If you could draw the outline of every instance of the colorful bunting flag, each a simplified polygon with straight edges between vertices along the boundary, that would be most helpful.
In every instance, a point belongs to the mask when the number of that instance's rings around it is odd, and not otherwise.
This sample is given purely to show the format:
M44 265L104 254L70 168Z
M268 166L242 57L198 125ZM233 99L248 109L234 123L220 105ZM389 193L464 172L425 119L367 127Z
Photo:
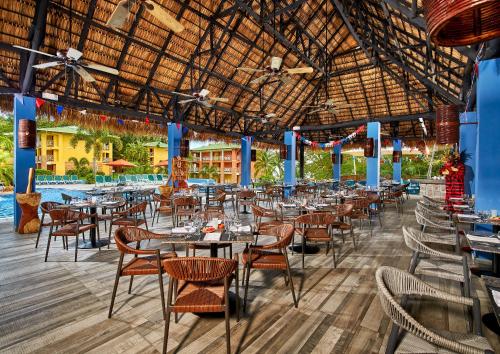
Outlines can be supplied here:
M57 105L56 109L59 116L60 115L61 115L63 111L64 107L61 105Z
M36 103L36 107L39 108L45 103L45 100L41 98L36 98L35 103Z

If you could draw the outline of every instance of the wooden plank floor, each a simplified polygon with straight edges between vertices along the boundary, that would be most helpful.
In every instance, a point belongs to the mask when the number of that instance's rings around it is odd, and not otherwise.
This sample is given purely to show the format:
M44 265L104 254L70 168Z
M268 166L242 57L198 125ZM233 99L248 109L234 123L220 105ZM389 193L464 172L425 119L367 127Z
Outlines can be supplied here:
M100 251L80 250L78 263L73 263L73 251L62 250L60 241L54 242L47 263L43 262L46 243L45 233L37 250L34 246L36 235L18 235L11 232L11 223L2 223L0 229L0 351L12 353L42 352L47 353L155 353L161 351L163 339L163 324L157 277L139 277L134 281L133 296L126 294L128 281L123 277L118 291L113 319L106 319L119 254L113 247ZM294 283L300 298L298 310L293 307L291 295L281 275L274 273L252 272L250 280L249 307L239 323L233 318L231 322L232 352L259 353L384 353L390 323L382 310L377 295L373 272L383 264L405 269L411 256L401 237L401 225L415 225L413 210L415 199L406 203L404 217L391 210L385 212L382 229L377 222L372 239L365 230L355 229L360 245L354 251L349 237L344 245L339 241L341 255L336 269L332 269L332 258L323 252L306 256L306 270L301 270L301 256L296 254L291 257ZM178 324L170 323L169 351L183 353L220 353L225 351L224 322L217 318L201 318L192 314L184 314ZM465 332L464 311L462 307L422 302L413 309L422 323L431 327ZM484 288L478 278L474 278L474 291L480 299L483 314L491 310ZM496 350L500 353L500 343L494 334L483 328L484 332ZM459 293L458 287L445 281L436 285L450 292ZM160 230L168 225L165 221L154 229Z

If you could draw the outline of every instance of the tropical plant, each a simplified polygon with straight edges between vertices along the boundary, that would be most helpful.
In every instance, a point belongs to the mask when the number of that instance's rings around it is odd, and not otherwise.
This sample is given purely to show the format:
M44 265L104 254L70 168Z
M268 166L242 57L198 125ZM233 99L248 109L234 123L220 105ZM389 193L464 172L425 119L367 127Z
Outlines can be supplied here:
M127 160L139 166L149 166L149 159L148 148L146 148L141 140L136 140L130 142L126 144L123 150L123 157Z
M200 172L201 176L205 178L213 178L213 177L218 175L219 173L218 169L214 166L204 165L206 166L203 166Z
M256 161L254 165L255 170L255 174L259 179L267 181L273 181L278 179L282 179L284 174L284 166L280 159L277 151L269 150L257 150Z
M314 150L310 151L306 151L304 157L304 178L319 180L332 179L333 169L330 152L322 151L317 151Z
M123 147L122 141L119 137L112 135L106 130L94 129L88 131L86 130L79 129L72 137L70 141L71 146L75 149L79 141L83 141L85 150L88 153L93 151L93 156L92 167L94 175L95 176L97 169L97 161L99 161L101 157L101 154L106 144L113 144L117 150L121 150Z
M36 171L36 175L38 176L43 175L53 175L53 171L45 169L38 169L37 167Z
M73 169L67 171L66 173L71 175L74 174L80 177L82 177L89 174L89 172L93 171L89 168L90 164L89 160L85 157L78 159L74 157L69 157L68 161L73 163Z
M13 170L12 161L12 156L10 152L4 150L0 150L0 181L5 185L12 185L13 183L14 174Z

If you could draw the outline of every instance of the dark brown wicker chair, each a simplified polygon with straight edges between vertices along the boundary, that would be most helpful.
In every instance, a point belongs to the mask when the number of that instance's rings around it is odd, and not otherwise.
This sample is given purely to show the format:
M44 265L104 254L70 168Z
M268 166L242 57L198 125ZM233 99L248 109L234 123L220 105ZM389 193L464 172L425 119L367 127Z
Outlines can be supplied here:
M199 203L196 198L189 196L181 197L175 198L173 202L174 206L174 220L176 227L183 216L184 217L191 218L198 210Z
M113 201L117 202L117 204L114 208L110 208L102 207L102 213L98 216L98 220L100 221L104 221L105 232L107 232L107 222L112 220L112 211L108 215L107 210L109 209L110 211L113 210L118 211L124 208L127 203L125 199L126 198L124 198L120 196L113 196L106 199L109 201Z
M277 241L271 244L263 245L249 245L244 251L242 255L243 269L243 280L245 287L244 303L243 307L246 311L246 303L251 269L268 270L280 270L285 272L285 284L290 286L295 307L299 306L295 294L287 252L287 248L291 242L294 232L294 227L290 224L282 224L273 228L269 228L266 233L268 235L273 235L277 237Z
M337 224L337 217L330 213L326 212L322 212L320 213L316 213L306 214L299 216L295 219L295 226L298 234L302 236L302 246L305 250L306 242L321 243L327 244L326 253L327 255L330 247L332 247L333 267L336 267L335 251L334 246L334 241L332 233L332 225ZM302 256L302 266L304 269L305 259L305 254L303 251Z
M62 204L63 203L47 201L49 202L42 202L40 207L42 213L40 226L37 237L36 242L35 248L37 248L42 230L43 227L51 226L52 224L52 220L48 220L50 221L44 223L45 218L48 213L49 215L49 211L58 207L62 205Z
M401 190L396 190L396 191L385 193L383 193L382 198L382 205L385 209L386 206L394 205L396 207L396 211L399 213L403 214L403 191Z
M278 219L278 215L277 211L271 209L267 209L257 205L251 205L252 212L254 216L254 221L256 225L255 231L260 234L260 233L264 233L270 228L283 224L283 222ZM267 218L272 219L267 221L262 221L263 218Z
M47 260L52 236L53 237L57 237L61 236L63 239L63 247L68 250L68 237L75 237L75 263L77 260L79 235L96 228L97 233L97 237L99 240L99 225L87 222L83 222L94 216L86 213L72 210L68 208L63 209L53 209L49 211L51 219L51 224L48 239L45 259L45 263ZM54 230L55 226L59 229Z
M255 192L251 190L242 190L238 192L237 191L236 200L236 208L238 215L240 212L240 207L242 206L246 206L248 207L255 203Z
M169 215L172 217L172 223L174 223L174 215L171 197L158 194L153 194L154 211L151 225L155 224L154 223L155 217L157 218L156 221L158 224L160 214L164 214Z
M379 222L381 228L382 226L382 220L381 218L382 208L380 196L376 193L371 192L367 196L370 202L369 207L369 211L370 217L377 215Z
M170 278L167 299L163 353L167 353L167 348L170 320L170 313L183 313L187 312L202 313L225 312L226 337L227 353L231 351L230 337L229 306L229 289L232 281L235 280L237 309L236 308L237 318L239 322L238 265L238 257L236 253L234 259L209 258L201 257L189 257L165 260L163 265Z
M360 225L359 225L362 230L363 225L364 219L368 221L370 233L370 236L373 236L372 220L370 215L369 210L370 201L367 196L363 198L346 201L346 205L352 204L353 208L349 216L350 220L359 220Z
M332 211L334 216L338 219L336 222L332 224L332 230L335 229L340 231L343 243L345 242L344 231L348 231L352 237L353 243L354 248L356 249L356 241L352 225L351 216L353 209L353 204L345 204L337 205L333 207Z
M199 216L203 221L207 222L215 218L220 220L224 220L225 215L219 211L215 210L207 210L203 212L196 213L193 217ZM196 250L209 250L211 247L207 244L189 244L186 250L186 256L189 256L189 249L193 250L193 257L196 256ZM219 243L215 246L219 249L223 249L224 254L224 258L226 258L226 248L229 248L229 254L232 259L232 243Z
M226 199L226 193L222 190L217 188L216 192L216 196L212 198L210 198L208 202L205 206L205 210L211 210L218 211L222 213L224 213L224 206Z
M130 295L132 287L134 276L151 275L158 275L162 305L163 318L166 319L165 308L165 302L163 286L163 279L162 275L165 271L164 266L166 260L177 257L176 252L171 252L162 254L159 249L140 249L141 241L146 240L163 238L163 236L151 232L147 230L135 227L121 227L116 230L114 235L116 246L120 252L120 256L108 315L111 319L115 299L120 277L126 276L130 276L130 280L128 292ZM124 265L124 259L126 254L133 255L132 259ZM135 248L128 245L128 243L136 242Z
M113 225L128 227L136 227L141 225L145 225L147 231L148 230L148 226L145 212L148 205L146 201L142 202L122 211L112 211L111 215L110 226L108 237L108 249L110 244L111 238L112 229Z

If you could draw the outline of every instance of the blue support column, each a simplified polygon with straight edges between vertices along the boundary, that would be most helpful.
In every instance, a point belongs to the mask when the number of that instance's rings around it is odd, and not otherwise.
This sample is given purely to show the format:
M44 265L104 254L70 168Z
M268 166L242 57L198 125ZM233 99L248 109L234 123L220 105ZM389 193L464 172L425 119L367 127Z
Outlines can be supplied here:
M464 159L465 170L464 185L465 194L470 195L474 194L475 186L476 151L477 135L477 116L476 112L460 113L460 131L459 150Z
M401 157L400 162L396 163L393 162L393 180L399 182L403 181L402 180L402 154ZM393 151L398 151L402 152L402 143L401 139L394 139L393 142Z
M182 136L182 125L175 123L168 123L168 173L171 177L172 169L172 162L174 157L180 156L180 147Z
M290 186L287 188L285 188L285 197L287 197L291 194L291 190L292 190L296 183L296 139L295 135L293 131L286 131L284 135L284 142L287 148L287 157L284 164L284 182L285 186Z
M333 179L339 181L341 180L341 155L342 145L339 144L334 146L333 153L336 157L336 162L333 166Z
M240 185L248 187L251 183L251 152L252 136L243 136L241 139L241 162L240 167L241 169L240 174L241 178L240 181Z
M18 146L18 130L19 120L23 119L36 120L36 105L35 98L29 97L23 97L23 103L16 96L14 99L14 193L25 193L28 185L28 174L29 168L36 168L35 157L35 149L20 149ZM14 197L14 228L17 230L21 216L21 211ZM32 191L35 192L35 183L33 180Z
M380 183L380 163L381 147L380 136L381 126L379 122L371 122L367 124L367 138L374 138L374 157L367 158L367 170L366 174L367 182L367 187L374 187L378 188Z
M476 197L475 208L479 211L485 210L500 209L500 156L499 152L500 136L499 122L500 100L500 59L492 59L479 62L479 75L477 83L477 117L478 121L477 132L477 140L475 180L475 193Z

